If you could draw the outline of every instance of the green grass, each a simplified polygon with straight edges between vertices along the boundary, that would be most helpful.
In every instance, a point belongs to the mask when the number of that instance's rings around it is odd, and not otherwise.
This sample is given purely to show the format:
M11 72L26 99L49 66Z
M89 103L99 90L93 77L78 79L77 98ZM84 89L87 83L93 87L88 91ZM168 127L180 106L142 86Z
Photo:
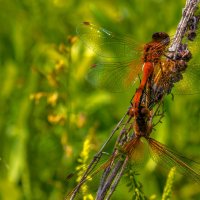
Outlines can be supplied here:
M144 43L150 39L152 33L158 31L165 31L173 35L180 18L185 1L164 0L104 1L83 1L63 0L45 1L25 0L17 1L1 1L0 24L0 124L0 200L7 200L13 199L17 200L28 199L41 200L48 199L52 200L61 199L70 191L75 184L74 179L68 180L67 175L75 170L78 164L77 160L82 151L83 145L88 135L92 132L91 148L89 156L94 155L127 109L132 94L114 94L105 90L95 89L85 79L87 71L96 58L90 54L76 36L76 26L83 21L90 21L98 25L120 34L128 34L140 43ZM153 134L158 140L187 156L197 159L200 151L199 143L200 117L199 96L193 96L176 97L173 102L169 97L166 101L166 115L164 121ZM157 199L161 199L164 186L168 175L150 162L140 170L142 175L138 177L143 186L144 194L149 197L155 195ZM186 181L185 177L178 177L174 182L172 193L173 199L198 199L198 187L191 182ZM122 190L115 192L127 199L133 194L128 193L126 188L122 185Z

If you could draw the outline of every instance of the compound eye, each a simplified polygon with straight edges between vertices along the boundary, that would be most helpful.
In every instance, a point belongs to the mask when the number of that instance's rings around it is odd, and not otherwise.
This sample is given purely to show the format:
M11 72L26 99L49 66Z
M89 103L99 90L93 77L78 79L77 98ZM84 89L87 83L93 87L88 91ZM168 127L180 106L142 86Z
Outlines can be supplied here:
M169 36L167 33L163 32L157 32L153 34L152 37L153 40L156 41L160 42L160 41L164 40L166 42L164 43L169 43L169 39L170 41Z

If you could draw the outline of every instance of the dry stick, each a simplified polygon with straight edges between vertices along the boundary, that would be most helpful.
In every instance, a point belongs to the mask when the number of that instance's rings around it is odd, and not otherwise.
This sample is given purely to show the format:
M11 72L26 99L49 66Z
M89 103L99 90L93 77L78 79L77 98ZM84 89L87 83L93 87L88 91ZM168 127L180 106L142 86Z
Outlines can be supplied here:
M193 16L199 2L199 0L187 0L186 3L181 20L179 24L175 35L171 45L169 49L173 58L175 58L177 53L177 51L185 34L185 33L189 19ZM99 187L100 189L100 191L98 190L97 198L95 199L99 200L103 200L107 193L108 192L109 192L108 197L108 199L110 198L115 190L115 189L123 174L123 172L126 166L128 161L128 157L126 157L125 160L120 162L120 165L116 164L115 167L110 175L108 179L104 180L105 182L104 184L103 181L102 181ZM110 191L109 190L108 186L109 186L109 188L115 179L113 186ZM121 171L119 171L118 166L121 166Z
M127 165L129 160L128 156L126 156L126 157L121 168L121 172L120 170L119 174L111 187L111 189L106 199L107 200L109 200L110 199L118 184L120 180Z
M105 183L103 188L101 192L102 193L99 193L96 199L96 200L100 200L104 199L105 195L106 197L107 192L109 189L113 181L116 177L116 174L118 174L120 170L121 166L122 168L123 162L124 161L118 161L113 169L113 173L108 177L108 181L105 182L107 183Z
M175 57L178 49L184 36L187 26L187 24L189 20L194 14L197 8L198 3L199 5L199 0L187 0L186 3L185 8L183 10L182 17L177 28L177 30L174 37L173 41L169 48L169 51L172 52L174 59Z
M132 125L126 129L126 126L129 125L130 122L133 117L131 116L130 115L128 119L122 128L115 144L115 146L112 154L111 161L110 165L105 169L103 174L101 180L97 193L97 199L100 196L103 191L108 189L110 189L106 187L106 189L104 186L107 181L111 181L109 174L110 174L111 170L117 166L118 166L118 162L116 163L114 163L114 162L118 156L118 150L117 146L119 145L123 146L121 145L125 142L122 141L126 141L127 132L130 132L130 127L132 127ZM109 183L108 185L110 185Z
M102 146L98 153L94 156L92 160L86 170L78 184L74 189L70 195L70 200L73 200L75 197L80 188L87 179L88 176L93 170L100 159L102 155L104 149L115 133L120 127L123 121L127 115L129 111L129 108L128 111L126 113L121 119L117 125L111 133L109 137L106 141Z
M127 134L126 128L125 130L126 125L130 122L133 117L134 116L129 116L128 120L127 121L124 125L120 133L120 135L119 135L115 144L115 148L122 140L122 137L127 135L126 132Z
M117 160L116 163L112 166L111 165L106 168L102 176L102 178L97 194L96 200L110 199L119 182L128 163L129 158L128 157L127 155L125 159L123 159L122 154L119 159L121 160ZM117 146L119 146L123 147L124 143L128 141L127 135L128 133L131 137L134 136L134 132L130 133L131 130L133 130L132 125L128 127L128 131L123 135L125 138L122 137L123 132L123 128L117 140L117 141L115 145L114 152L113 150L114 158L112 159L118 159L118 158L120 154L118 149ZM125 125L125 128L128 124L129 125L130 120L134 117L130 116ZM112 169L112 173L110 168L113 167ZM105 173L107 175L104 177ZM107 193L107 192L109 192L108 196ZM107 198L106 196L107 194Z
M99 200L104 199L111 186L111 191L115 191L114 190L118 183L127 164L127 159L122 159L122 158L118 149L118 146L123 146L125 142L127 142L128 139L127 134L131 134L130 133L130 130L133 130L132 125L132 123L129 127L130 120L134 117L130 116L124 126L120 133L120 135L118 136L116 144L112 154L113 155L112 159L112 163L105 169L97 192L97 197L95 198ZM124 134L124 130L126 126L128 126L127 131L126 130ZM111 193L114 193L112 192L108 195L111 196ZM112 187L112 183L114 182L114 184ZM134 133L133 133L130 135L134 135ZM113 162L116 161L116 163ZM117 159L119 158L120 160ZM120 159L119 157L120 155Z

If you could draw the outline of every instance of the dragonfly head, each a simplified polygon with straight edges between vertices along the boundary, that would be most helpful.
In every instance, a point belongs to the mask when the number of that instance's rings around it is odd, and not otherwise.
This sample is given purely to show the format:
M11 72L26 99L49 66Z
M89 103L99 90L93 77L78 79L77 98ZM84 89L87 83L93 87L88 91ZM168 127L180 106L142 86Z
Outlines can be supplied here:
M165 45L168 45L170 41L170 38L168 34L164 32L157 32L152 35L152 40L156 42L161 42Z

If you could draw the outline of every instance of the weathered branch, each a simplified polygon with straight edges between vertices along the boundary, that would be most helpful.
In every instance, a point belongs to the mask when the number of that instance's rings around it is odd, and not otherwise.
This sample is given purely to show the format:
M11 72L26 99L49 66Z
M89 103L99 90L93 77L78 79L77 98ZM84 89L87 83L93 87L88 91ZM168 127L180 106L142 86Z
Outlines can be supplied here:
M106 141L102 146L98 153L94 156L92 160L86 170L78 184L71 193L67 195L66 200L67 200L69 196L70 198L70 200L73 200L75 197L80 188L84 183L87 179L88 176L93 170L97 164L99 160L100 160L103 153L103 151L106 146L112 138L113 136L120 127L122 123L127 115L127 112L121 119L115 128L114 128L109 137Z
M182 17L179 23L173 40L169 48L169 51L173 53L173 57L175 58L177 53L177 51L180 46L182 40L185 34L188 24L188 22L194 14L194 13L196 10L199 3L199 0L187 0L186 3L185 8L184 8L182 13Z
M114 192L122 176L127 165L129 160L128 156L126 156L125 161L124 159L123 163L121 167L121 169L119 173L119 174L115 180L111 188L110 192L109 192L106 200L109 200Z

